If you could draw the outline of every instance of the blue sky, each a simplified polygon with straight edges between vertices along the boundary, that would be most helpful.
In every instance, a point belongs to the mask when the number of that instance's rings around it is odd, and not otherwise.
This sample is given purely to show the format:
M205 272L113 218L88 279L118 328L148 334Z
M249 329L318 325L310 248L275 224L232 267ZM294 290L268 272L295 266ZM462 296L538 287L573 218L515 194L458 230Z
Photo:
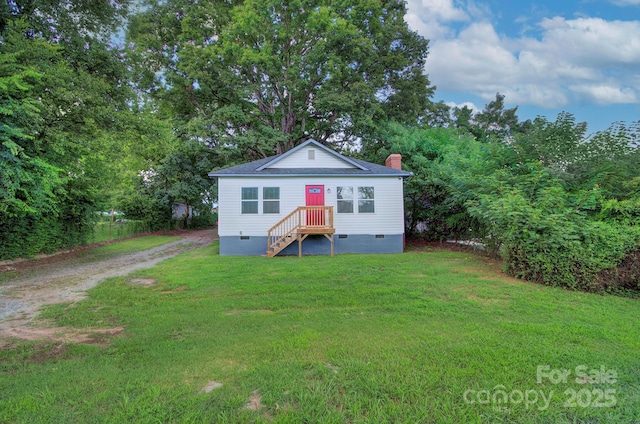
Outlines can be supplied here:
M640 121L640 0L542 0L534 2L510 0L407 0L408 12L406 20L411 28L430 40L426 69L432 84L437 86L435 100L458 106L467 105L480 110L499 93L505 95L506 108L517 106L520 120L532 119L541 114L552 122L560 111L572 112L579 122L588 122L588 132L603 130L616 121Z

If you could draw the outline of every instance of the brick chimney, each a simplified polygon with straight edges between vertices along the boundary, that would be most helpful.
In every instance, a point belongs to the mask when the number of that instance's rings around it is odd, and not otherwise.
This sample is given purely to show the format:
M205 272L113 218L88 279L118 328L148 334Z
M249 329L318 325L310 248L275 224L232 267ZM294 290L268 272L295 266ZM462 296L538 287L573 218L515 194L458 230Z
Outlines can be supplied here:
M402 156L399 154L390 154L386 160L385 165L386 166L394 169L401 170Z

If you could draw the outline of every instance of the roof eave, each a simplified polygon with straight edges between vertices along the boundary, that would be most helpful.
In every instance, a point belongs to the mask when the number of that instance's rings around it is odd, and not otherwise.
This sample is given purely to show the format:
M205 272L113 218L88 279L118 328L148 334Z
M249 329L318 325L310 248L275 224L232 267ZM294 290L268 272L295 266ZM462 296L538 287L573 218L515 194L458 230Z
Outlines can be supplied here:
M271 177L283 178L296 177L401 177L404 179L412 177L414 173L408 172L401 174L355 174L333 173L329 174L309 173L281 174L273 173L262 174L258 173L249 173L227 174L209 173L208 176L212 178L227 177L241 177L245 178L250 177L256 177L260 178Z

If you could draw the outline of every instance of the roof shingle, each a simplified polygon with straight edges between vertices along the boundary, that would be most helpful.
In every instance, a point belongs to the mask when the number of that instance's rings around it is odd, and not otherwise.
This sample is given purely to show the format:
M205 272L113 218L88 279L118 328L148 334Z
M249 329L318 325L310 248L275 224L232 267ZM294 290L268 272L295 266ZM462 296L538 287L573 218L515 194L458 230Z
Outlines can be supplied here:
M299 176L315 176L319 175L326 176L396 176L405 178L413 175L412 173L344 156L318 143L314 140L310 140L292 149L296 150L308 145L312 144L342 158L347 161L357 164L360 168L280 168L272 167L261 169L264 166L271 163L275 164L278 158L290 154L291 150L282 155L278 155L231 167L210 172L208 175L213 178L214 177L240 176L244 177L259 176L284 176L288 177Z

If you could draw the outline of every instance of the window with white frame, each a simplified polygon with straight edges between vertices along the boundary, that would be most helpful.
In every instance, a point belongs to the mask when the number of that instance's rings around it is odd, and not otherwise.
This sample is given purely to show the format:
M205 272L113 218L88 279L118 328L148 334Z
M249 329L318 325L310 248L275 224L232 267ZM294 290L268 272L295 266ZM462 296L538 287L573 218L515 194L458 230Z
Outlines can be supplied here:
M375 213L374 198L374 187L358 187L358 213Z
M347 186L337 186L337 213L354 213L354 191L353 187Z
M243 187L241 191L241 200L242 198L241 213L244 214L258 214L258 187Z
M263 214L276 214L280 213L280 187L263 187Z

